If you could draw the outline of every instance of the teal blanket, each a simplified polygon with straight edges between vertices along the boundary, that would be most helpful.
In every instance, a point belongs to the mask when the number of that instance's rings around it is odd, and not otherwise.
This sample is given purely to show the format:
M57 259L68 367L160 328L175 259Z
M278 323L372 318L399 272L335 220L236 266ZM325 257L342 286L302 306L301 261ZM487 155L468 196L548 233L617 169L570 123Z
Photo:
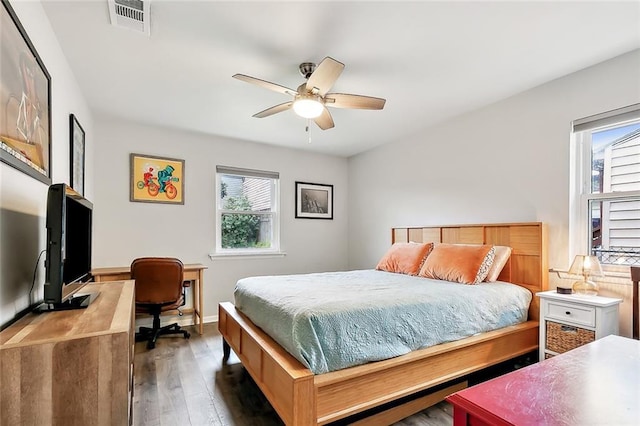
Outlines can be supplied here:
M245 278L238 281L234 293L236 307L315 374L319 374L401 355L417 349L452 341L526 321L528 309L532 296L528 290L514 284L497 282L468 285L372 270Z

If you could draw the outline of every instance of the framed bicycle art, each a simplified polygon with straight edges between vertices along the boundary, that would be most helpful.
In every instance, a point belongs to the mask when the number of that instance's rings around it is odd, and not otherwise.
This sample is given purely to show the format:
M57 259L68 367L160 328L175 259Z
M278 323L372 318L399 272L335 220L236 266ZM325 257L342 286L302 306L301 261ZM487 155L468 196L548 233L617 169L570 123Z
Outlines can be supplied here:
M130 202L150 202L172 204L184 204L184 160L168 158L132 153L130 156Z
M1 69L0 76L0 104L2 105L0 117L0 161L48 185L51 181L51 77L8 1L3 0L0 9L0 58Z

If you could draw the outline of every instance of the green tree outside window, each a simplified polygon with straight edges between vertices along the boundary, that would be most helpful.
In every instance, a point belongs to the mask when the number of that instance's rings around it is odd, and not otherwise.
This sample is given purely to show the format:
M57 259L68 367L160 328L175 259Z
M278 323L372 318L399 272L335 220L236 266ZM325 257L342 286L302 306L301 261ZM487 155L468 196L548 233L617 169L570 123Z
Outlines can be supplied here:
M222 232L222 248L246 248L259 246L257 242L258 238L260 223L260 219L257 215L247 214L239 214L227 213L222 216L221 230ZM251 204L246 196L240 196L236 197L230 197L225 200L225 210L247 211L251 209Z

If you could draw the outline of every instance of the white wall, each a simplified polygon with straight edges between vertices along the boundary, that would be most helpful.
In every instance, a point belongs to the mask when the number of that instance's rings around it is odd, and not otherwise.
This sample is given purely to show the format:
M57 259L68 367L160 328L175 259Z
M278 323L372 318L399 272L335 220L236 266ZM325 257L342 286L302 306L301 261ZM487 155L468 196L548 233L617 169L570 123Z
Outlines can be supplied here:
M210 320L216 316L218 302L233 300L233 290L237 280L245 276L340 270L348 268L347 224L347 159L340 158L242 141L150 126L125 121L111 117L95 116L96 146L94 215L94 267L129 265L134 258L141 256L177 256L186 263L201 263L206 265L204 293L205 316ZM281 199L281 247L287 254L284 258L208 259L215 246L215 165L222 165L279 172ZM129 202L129 156L131 152L185 160L185 205L175 205ZM334 184L334 220L294 219L294 181Z
M372 268L390 245L390 227L495 222L541 221L549 226L549 267L568 268L569 198L569 145L572 120L640 102L640 49L627 54L537 87L507 99L426 129L413 137L349 158L349 264L350 268ZM621 329L627 329L626 320Z
M373 266L390 244L390 228L394 226L494 222L541 221L549 225L549 265L553 267L568 267L569 138L572 120L630 104L640 102L640 51L636 51L548 83L502 101L431 127L408 139L383 146L349 159L350 267L359 268Z
M42 299L44 279L43 259L40 260L34 295L30 300L29 295L34 269L39 252L44 249L46 236L45 221L47 185L1 162L0 167L0 324L4 324L35 301ZM86 133L86 163L85 192L90 199L93 192L92 164L93 160L93 118L47 18L39 2L14 2L10 3L51 76L52 154L52 183L69 182L69 113L76 114Z

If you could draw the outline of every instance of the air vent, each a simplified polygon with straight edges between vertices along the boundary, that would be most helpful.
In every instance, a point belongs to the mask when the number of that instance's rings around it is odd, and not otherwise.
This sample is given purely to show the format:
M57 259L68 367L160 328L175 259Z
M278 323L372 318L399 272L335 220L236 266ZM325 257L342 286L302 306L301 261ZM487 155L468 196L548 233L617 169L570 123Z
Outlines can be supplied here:
M150 36L150 0L108 0L111 24L117 27L127 28L133 30L141 32Z

